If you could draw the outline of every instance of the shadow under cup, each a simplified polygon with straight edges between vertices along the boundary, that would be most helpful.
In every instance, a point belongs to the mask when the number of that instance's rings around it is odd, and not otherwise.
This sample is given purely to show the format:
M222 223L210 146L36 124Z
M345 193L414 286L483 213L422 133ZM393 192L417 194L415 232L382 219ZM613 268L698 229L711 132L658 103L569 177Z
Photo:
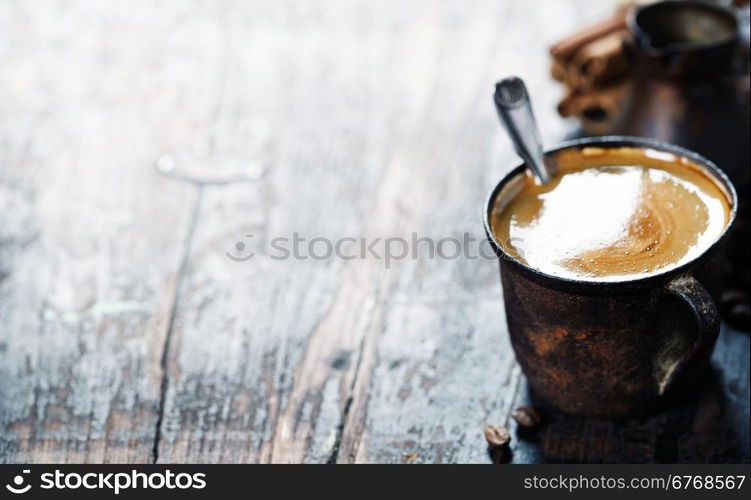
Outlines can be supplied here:
M525 172L525 165L517 166L501 180L491 193L485 205L484 224L486 234L499 260L507 324L513 348L538 404L578 415L613 418L645 413L653 409L669 394L681 391L705 374L720 327L720 318L713 297L720 297L720 267L725 240L736 216L737 196L728 178L710 161L686 149L652 140L627 137L595 137L564 143L545 155L588 147L609 148L628 147L666 152L686 159L702 168L727 194L731 210L727 226L721 236L703 252L688 262L647 277L617 281L581 281L547 274L517 260L497 241L490 224L491 216L503 207L503 189Z

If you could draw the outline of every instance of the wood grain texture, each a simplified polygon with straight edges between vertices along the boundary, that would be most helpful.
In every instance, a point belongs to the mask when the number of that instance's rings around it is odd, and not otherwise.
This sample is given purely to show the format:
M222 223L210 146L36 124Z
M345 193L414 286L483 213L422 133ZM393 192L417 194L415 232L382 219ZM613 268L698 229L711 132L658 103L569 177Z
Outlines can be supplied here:
M0 200L0 424L0 460L8 462L149 462L153 454L163 379L160 360L174 304L176 287L197 194L196 188L164 179L153 170L154 157L164 148L189 146L196 139L195 129L211 116L215 83L205 72L215 64L212 52L218 48L207 38L204 45L191 46L193 29L166 38L160 26L169 26L176 11L161 12L114 3L106 5L83 2L3 2L0 6L3 56L0 60Z
M529 79L539 100L541 122L546 134L554 137L566 130L552 114L557 89L544 79L534 78L536 64L545 67L547 38L533 36L537 31L553 38L576 21L576 11L556 6L533 27L521 26L541 11L543 5L484 1L468 10L459 2L402 2L385 10L380 1L284 4L287 17L239 5L227 30L230 42L225 115L220 133L226 149L239 142L270 167L267 176L257 184L205 189L170 345L170 374L158 456L161 461L341 462L362 461L399 461L419 450L424 461L488 461L479 433L485 420L508 414L520 376L505 336L495 262L417 258L385 265L384 260L273 260L269 241L298 232L305 238L380 237L461 237L466 232L481 242L477 212L488 186L515 160L510 148L502 139L489 96L497 75L516 71ZM257 254L247 262L235 263L223 255L237 242L247 242ZM265 129L275 131L266 142L257 134ZM519 55L536 53L530 60Z
M490 96L495 79L514 72L528 81L543 134L551 144L571 130L553 111L561 91L547 76L547 46L577 25L611 11L609 2L479 0L471 5L458 0L358 1L341 0L109 2L0 2L0 326L0 462L28 462L353 463L491 462L481 433L485 424L509 424L513 432L513 462L562 461L749 460L748 435L736 430L748 422L748 336L725 334L715 355L718 389L669 415L624 425L552 418L540 434L520 436L508 414L529 396L506 335L496 261L479 258L430 258L426 237L451 255L455 239L473 238L468 247L475 255L483 239L479 211L488 189L517 161L497 122ZM381 258L313 258L326 251L326 240L351 239L342 250L359 254L362 237L383 257L386 238L405 239L418 255L389 262ZM201 178L232 180L249 167L263 166L266 174L256 181L207 184L178 181L156 173L153 160L167 152ZM297 233L302 257L278 258ZM728 431L720 443L706 440L720 420ZM681 436L668 432L678 421L685 427Z
M407 261L399 269L383 311L384 323L363 357L372 361L364 365L338 459L342 462L391 462L428 463L489 461L481 430L489 422L507 423L521 375L506 335L496 261L459 258ZM433 81L440 101L418 138L410 142L425 155L419 163L426 163L422 196L426 205L409 223L413 231L438 241L449 236L460 240L465 232L482 242L483 236L478 220L478 203L503 169L516 161L498 126L489 95L498 75L519 74L529 81L539 122L546 138L560 134L548 100L554 98L555 88L547 82L526 73L545 61L545 46L567 22L567 8L544 15L531 14L539 5L513 3L462 13L461 23L443 25L439 38L454 41L441 47ZM405 182L402 195L409 200L411 186ZM462 64L483 69L455 71Z

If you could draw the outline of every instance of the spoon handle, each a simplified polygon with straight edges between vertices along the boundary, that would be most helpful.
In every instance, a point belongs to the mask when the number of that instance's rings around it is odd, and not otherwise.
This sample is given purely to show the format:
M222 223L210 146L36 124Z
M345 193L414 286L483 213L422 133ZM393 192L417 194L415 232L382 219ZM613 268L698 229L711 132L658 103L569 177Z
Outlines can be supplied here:
M544 184L549 182L550 174L545 164L540 137L532 109L530 99L524 82L519 77L509 77L497 82L495 90L494 99L499 117L506 128L514 144L516 152L532 169L540 182Z

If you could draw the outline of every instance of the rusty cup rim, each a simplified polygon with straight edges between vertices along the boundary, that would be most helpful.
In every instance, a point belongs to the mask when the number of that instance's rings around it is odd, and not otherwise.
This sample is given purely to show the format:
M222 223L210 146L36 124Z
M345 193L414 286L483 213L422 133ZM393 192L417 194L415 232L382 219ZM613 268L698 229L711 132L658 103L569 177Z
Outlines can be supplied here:
M598 280L575 279L553 275L534 268L520 261L505 251L494 235L490 226L490 217L498 194L509 182L524 171L526 164L522 163L509 170L489 192L484 205L483 224L486 235L496 255L531 276L543 282L554 282L580 289L598 289L603 286L637 288L665 281L682 274L701 260L725 239L736 219L738 207L738 197L734 186L725 173L710 160L699 154L683 147L649 138L630 136L609 135L581 138L562 142L544 152L545 157L561 151L595 145L608 148L631 147L656 150L684 157L706 169L723 185L730 197L731 206L729 219L723 231L713 243L697 256L685 263L645 277L608 281Z

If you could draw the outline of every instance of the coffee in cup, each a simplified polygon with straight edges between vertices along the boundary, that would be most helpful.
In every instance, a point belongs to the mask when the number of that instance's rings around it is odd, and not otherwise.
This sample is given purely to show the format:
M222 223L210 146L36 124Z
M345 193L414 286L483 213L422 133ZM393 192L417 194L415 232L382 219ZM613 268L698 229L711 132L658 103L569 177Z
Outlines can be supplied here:
M535 404L586 416L619 417L647 412L675 393L691 389L707 372L711 353L721 325L715 302L722 288L720 266L724 258L724 246L737 214L737 194L727 177L706 158L678 146L635 137L597 137L567 142L545 153L546 163L554 170L551 184L537 185L525 165L519 165L504 176L486 199L483 223L490 243L499 260L507 329L517 359L529 383Z
M720 237L730 220L731 210L729 195L702 166L684 157L662 151L624 146L616 148L585 147L580 150L563 150L549 157L547 161L556 173L550 183L541 186L532 175L520 176L499 198L506 205L491 216L491 227L497 239L511 256L544 273L574 280L603 281L638 279L668 270L690 261L702 253Z

